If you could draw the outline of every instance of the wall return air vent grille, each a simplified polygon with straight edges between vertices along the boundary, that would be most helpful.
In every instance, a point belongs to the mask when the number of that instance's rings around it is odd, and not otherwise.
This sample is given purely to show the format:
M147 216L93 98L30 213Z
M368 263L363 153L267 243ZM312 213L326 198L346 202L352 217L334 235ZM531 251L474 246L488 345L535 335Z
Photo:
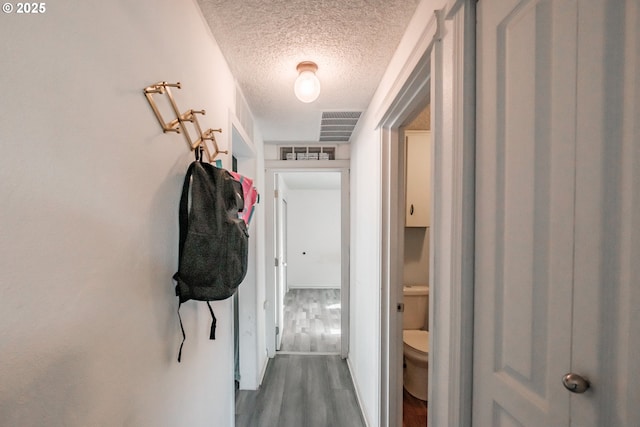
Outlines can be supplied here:
M335 147L317 146L289 146L285 147L280 147L280 160L335 160Z
M321 142L348 142L350 139L353 131L360 117L361 112L323 112L319 140Z

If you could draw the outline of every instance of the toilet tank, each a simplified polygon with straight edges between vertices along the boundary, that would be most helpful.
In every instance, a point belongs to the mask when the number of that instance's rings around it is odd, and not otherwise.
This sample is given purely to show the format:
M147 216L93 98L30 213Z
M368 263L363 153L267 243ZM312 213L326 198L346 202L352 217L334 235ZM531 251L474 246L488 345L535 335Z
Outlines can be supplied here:
M404 286L403 289L404 300L403 329L425 329L428 309L429 286L413 286Z

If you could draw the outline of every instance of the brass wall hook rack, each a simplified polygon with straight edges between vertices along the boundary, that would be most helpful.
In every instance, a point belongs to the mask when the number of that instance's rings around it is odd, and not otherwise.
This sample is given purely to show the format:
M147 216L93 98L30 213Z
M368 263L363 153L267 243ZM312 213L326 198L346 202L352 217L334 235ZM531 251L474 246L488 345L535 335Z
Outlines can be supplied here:
M165 82L159 82L144 89L144 93L154 113L162 128L164 133L169 132L173 132L180 133L179 122L177 118L167 123L163 118L153 98L154 93L162 95L166 94L175 112L177 110L177 106L169 88L172 87L181 88L180 82L174 84Z
M215 159L218 154L228 154L228 150L220 150L215 137L214 133L221 133L223 129L219 128L220 129L209 129L203 134L202 139L205 140L211 140L214 149L212 154L209 149L208 144L204 143L202 144L205 148L205 150L209 159Z
M203 138L203 133L197 119L196 114L206 115L205 110L189 110L183 114L179 116L179 122L181 123L188 122L192 123L198 135L198 137L194 142L191 138L186 127L183 125L181 126L184 132L185 138L189 146L192 150L197 148L202 142Z
M190 150L194 150L200 147L204 147L209 162L213 162L218 154L228 154L227 150L220 150L215 139L214 132L222 132L222 129L208 129L203 132L197 119L197 115L205 115L207 111L190 109L182 114L176 103L170 88L176 88L181 89L181 82L171 83L163 81L146 87L143 91L164 133L170 132L181 133L183 134ZM166 95L176 118L170 121L166 121L161 114L152 95ZM191 123L198 136L195 140L191 138L189 131L185 125L185 121ZM210 150L206 141L212 141L214 150Z

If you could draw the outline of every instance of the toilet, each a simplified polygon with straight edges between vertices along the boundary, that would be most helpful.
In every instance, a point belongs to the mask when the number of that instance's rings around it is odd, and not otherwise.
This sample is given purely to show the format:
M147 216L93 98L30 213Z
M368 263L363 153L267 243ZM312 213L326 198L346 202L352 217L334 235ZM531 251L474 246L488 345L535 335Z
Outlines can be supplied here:
M403 290L404 298L403 333L403 341L405 368L403 381L405 389L413 396L426 402L428 395L428 366L429 332L425 329L428 310L428 304L429 286L404 286Z

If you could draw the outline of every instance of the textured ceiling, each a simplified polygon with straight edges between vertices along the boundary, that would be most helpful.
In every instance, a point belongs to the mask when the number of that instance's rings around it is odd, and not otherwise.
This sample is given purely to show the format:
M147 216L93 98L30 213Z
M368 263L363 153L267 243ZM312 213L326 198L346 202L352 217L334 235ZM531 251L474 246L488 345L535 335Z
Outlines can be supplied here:
M323 0L198 0L204 16L244 94L266 142L317 142L319 138L322 111L364 111L368 104L420 0L353 0L349 1ZM303 104L294 97L293 86L297 74L296 65L305 59L318 63L318 76L322 89L319 99L310 104Z

